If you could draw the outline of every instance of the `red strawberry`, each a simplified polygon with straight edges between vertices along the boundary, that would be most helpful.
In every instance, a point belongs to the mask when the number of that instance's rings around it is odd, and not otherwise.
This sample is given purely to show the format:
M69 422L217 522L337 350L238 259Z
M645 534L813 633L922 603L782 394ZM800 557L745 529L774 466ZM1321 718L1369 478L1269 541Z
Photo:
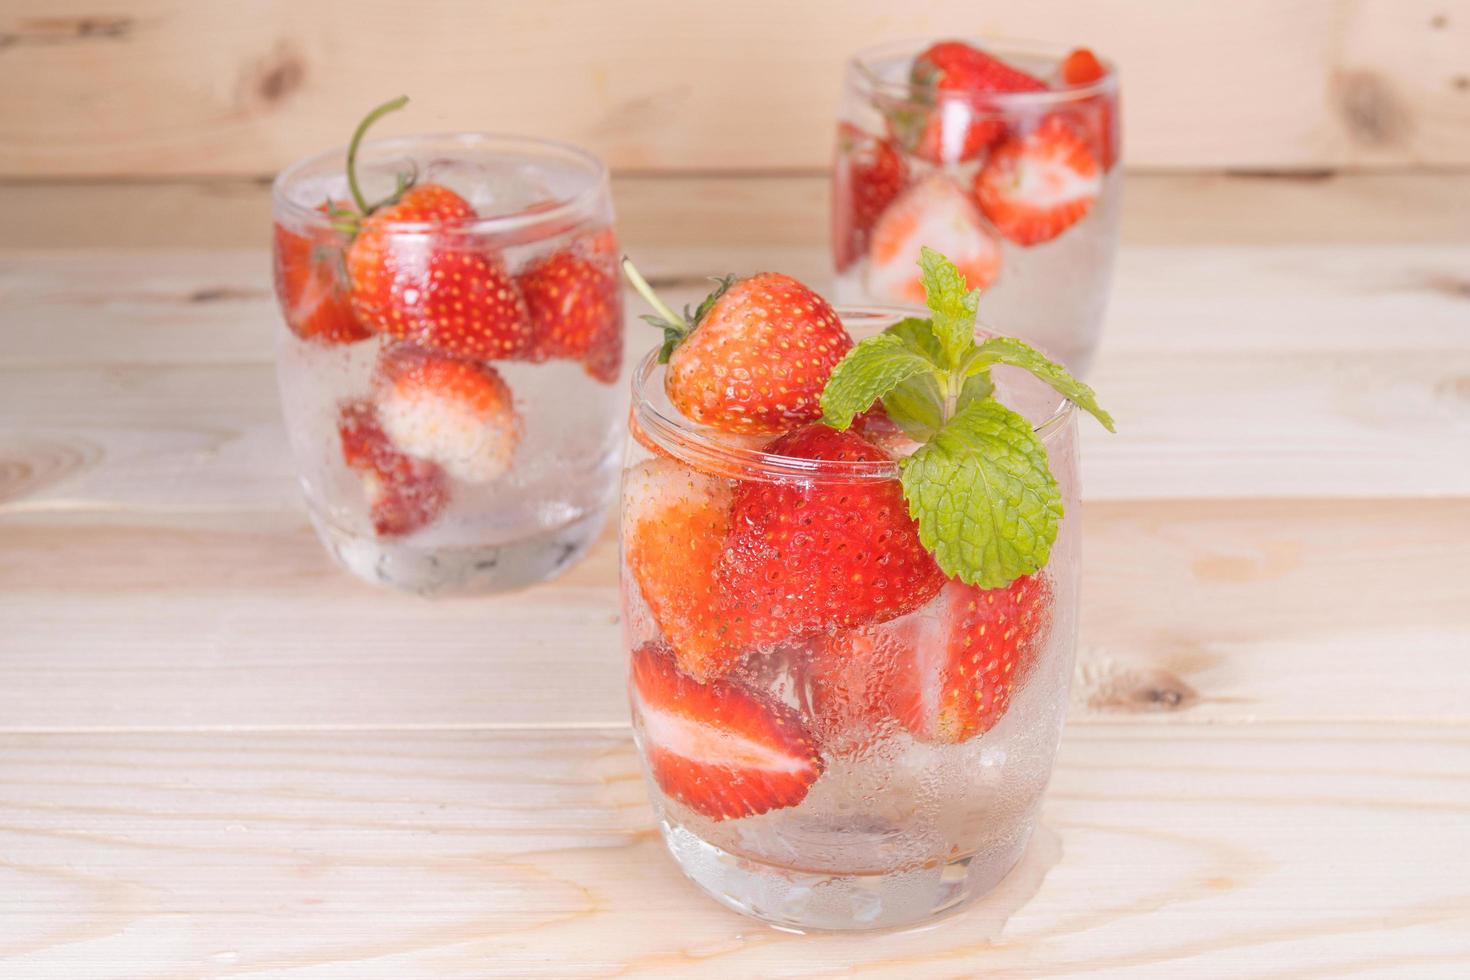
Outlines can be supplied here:
M923 99L932 100L934 104L923 116L923 126L915 142L914 153L934 164L958 163L974 159L1005 133L1006 125L994 100L982 97L988 93L1008 93L1046 90L1044 82L961 41L945 41L933 45L916 58L910 72L910 81Z
M1110 170L1116 161L1118 136L1116 124L1117 104L1116 94L1108 93L1091 98L1077 107L1087 129L1094 139L1103 169ZM1087 86L1099 81L1108 76L1108 70L1089 49L1079 48L1071 52L1062 63L1059 70L1059 81L1062 86Z
M667 357L665 389L673 406L694 422L732 433L776 433L821 417L819 398L833 367L853 345L833 308L823 298L793 278L779 273L760 273L749 278L723 285L703 303L692 322L684 318L668 319L674 315L649 295L655 306L665 312L666 333L674 334L672 353Z
M1034 245L1051 240L1085 216L1101 190L1101 175L1098 163L1081 135L1061 117L1049 116L1035 130L1025 136L1009 138L992 152L975 178L974 193L982 211L1005 237L1021 245Z
M1064 84L1070 86L1086 85L1106 77L1107 71L1095 54L1085 47L1072 50L1063 61L1060 68L1061 79Z
M732 498L730 529L719 570L720 583L747 619L754 641L764 644L833 627L848 628L889 620L923 606L939 590L945 578L920 541L897 478L847 481L744 482L737 485ZM769 453L809 460L890 462L884 453L852 431L840 432L822 424L812 424L775 439L767 449Z
M870 231L883 212L902 190L906 180L906 169L903 159L891 140L868 135L855 126L845 122L840 124L834 173L832 209L834 262L838 271L843 271L865 254Z
M491 365L465 361L400 343L383 349L374 381L375 395L383 428L396 445L410 454L439 463L453 476L466 482L485 483L501 477L510 467L522 428L508 386Z
M865 286L876 300L924 306L925 292L918 263L921 247L928 246L948 257L965 276L970 288L987 288L1001 273L1002 253L999 240L988 230L978 209L966 193L944 174L933 174L908 189L884 214L872 232Z
M728 481L696 472L669 458L646 459L624 476L623 547L628 570L683 671L701 682L723 675L738 662L748 643L742 618L733 614L719 589L715 574L729 523L730 491Z
M821 731L837 737L880 733L885 723L895 722L922 741L953 744L966 741L991 729L1008 710L1013 690L1023 682L1049 636L1053 597L1047 577L1036 574L1022 577L1003 589L983 590L951 579L930 606L892 622L835 635L825 645L815 644L807 670L808 696Z
M665 794L704 816L717 820L743 817L799 804L823 770L823 763L796 710L728 679L703 685L680 672L667 649L658 644L645 644L631 654L631 690L643 751L654 779Z
M605 383L617 382L622 358L622 322L621 293L612 261L604 256L608 245L591 236L574 241L569 247L532 261L518 276L517 283L527 307L534 334L531 359L564 358L582 361L591 377ZM609 247L616 253L615 239Z
M531 328L526 306L498 251L475 243L462 227L477 217L467 201L441 185L425 184L409 188L396 203L377 209L365 218L346 255L353 307L362 322L379 333L472 360L519 357L530 348ZM392 227L403 222L434 226L410 233Z
M315 228L302 235L277 222L274 229L274 278L276 291L288 326L299 338L332 344L350 343L368 338L373 334L356 319L350 304L342 239L331 230ZM328 206L324 205L317 210L328 212Z
M448 500L447 478L436 464L407 455L395 448L383 430L370 403L362 400L343 403L339 411L338 430L344 461L348 468L360 476L369 502L371 520L378 536L389 537L409 534L432 522L443 509Z

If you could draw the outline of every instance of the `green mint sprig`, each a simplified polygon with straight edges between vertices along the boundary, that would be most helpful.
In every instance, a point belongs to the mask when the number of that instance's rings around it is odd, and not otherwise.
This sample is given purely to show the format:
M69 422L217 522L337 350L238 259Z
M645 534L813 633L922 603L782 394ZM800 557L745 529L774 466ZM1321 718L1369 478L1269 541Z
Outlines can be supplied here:
M835 367L821 397L824 423L839 430L849 428L854 418L880 401L886 414L921 446L900 463L902 488L922 541L945 573L982 588L999 588L1046 565L1063 511L1060 491L1049 467L1045 447L1028 420L996 400L989 368L1000 363L1026 369L1114 431L1113 419L1098 404L1093 390L1034 348L1014 338L993 337L977 342L974 332L980 290L968 290L963 275L940 253L923 247L920 262L931 318L904 318L880 334L860 341Z

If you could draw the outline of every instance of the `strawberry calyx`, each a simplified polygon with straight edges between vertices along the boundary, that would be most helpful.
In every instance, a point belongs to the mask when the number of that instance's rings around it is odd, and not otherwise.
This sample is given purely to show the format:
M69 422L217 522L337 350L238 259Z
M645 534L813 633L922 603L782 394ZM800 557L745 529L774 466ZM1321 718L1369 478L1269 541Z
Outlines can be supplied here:
M736 276L712 277L715 287L698 306L692 309L687 304L682 314L676 312L663 301L639 272L628 257L624 256L621 263L624 274L632 286L657 313L641 315L642 320L664 332L664 342L659 351L658 363L665 364L675 350L700 324L716 303L736 281Z

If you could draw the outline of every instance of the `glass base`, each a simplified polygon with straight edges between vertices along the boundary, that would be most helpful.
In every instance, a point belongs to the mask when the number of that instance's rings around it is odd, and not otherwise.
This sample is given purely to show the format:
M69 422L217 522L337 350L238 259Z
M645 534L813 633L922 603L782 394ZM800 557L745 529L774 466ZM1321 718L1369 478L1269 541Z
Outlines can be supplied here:
M740 857L706 842L685 829L665 821L660 823L665 843L685 875L712 897L730 908L787 931L832 930L853 931L914 926L955 911L994 889L1022 859L1034 825L1029 823L1013 844L1002 850L900 872L847 875L801 871Z
M343 568L365 581L424 596L482 594L514 590L556 577L580 561L600 535L606 513L598 512L561 527L514 542L466 548L423 549L410 544L352 535L312 515L312 522L325 547Z

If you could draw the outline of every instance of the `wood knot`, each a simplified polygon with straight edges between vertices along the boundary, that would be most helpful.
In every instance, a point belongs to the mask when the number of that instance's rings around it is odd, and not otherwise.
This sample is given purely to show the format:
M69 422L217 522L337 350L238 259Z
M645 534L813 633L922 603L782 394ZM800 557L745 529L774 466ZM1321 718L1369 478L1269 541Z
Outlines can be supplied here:
M1200 700L1197 691L1172 672L1159 668L1120 664L1110 658L1100 658L1079 664L1075 699L1093 711L1139 713L1157 713L1182 711L1191 707Z
M297 48L289 42L281 41L270 52L247 67L242 80L241 88L242 100L247 107L253 106L272 107L282 102L302 87L306 78L306 61Z
M1334 98L1350 136L1355 142L1374 147L1384 147L1404 142L1410 129L1410 114L1405 104L1382 77L1370 71L1339 71L1333 82Z

